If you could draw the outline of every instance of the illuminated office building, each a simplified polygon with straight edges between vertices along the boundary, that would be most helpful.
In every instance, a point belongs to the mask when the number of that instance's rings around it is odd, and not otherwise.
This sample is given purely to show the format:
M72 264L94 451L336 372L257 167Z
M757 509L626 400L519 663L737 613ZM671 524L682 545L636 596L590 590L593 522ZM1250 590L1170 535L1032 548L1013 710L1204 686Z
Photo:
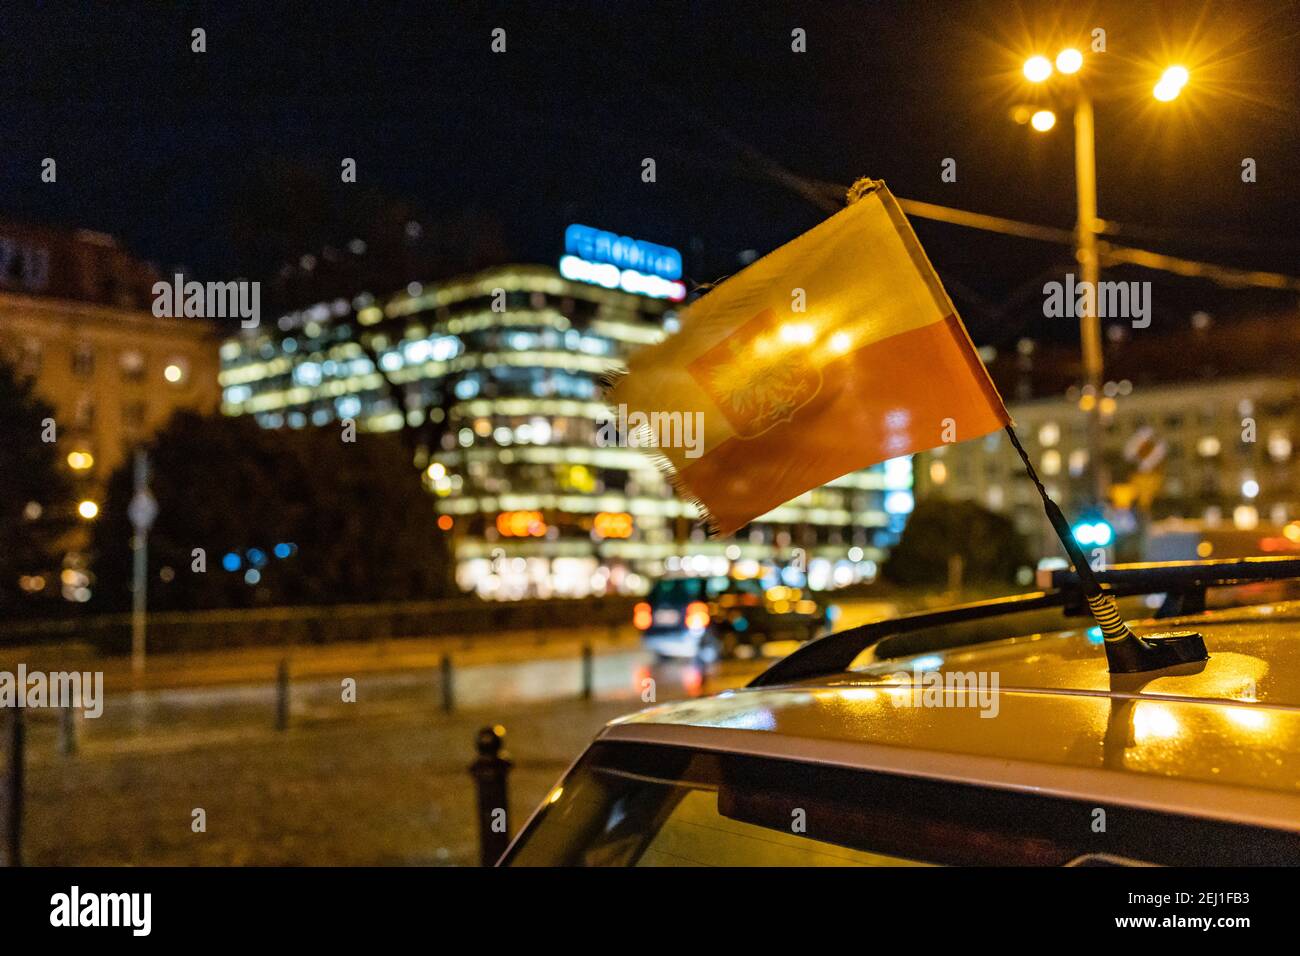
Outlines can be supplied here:
M488 597L579 596L594 593L640 593L660 574L749 572L786 565L803 566L813 587L841 586L871 575L911 509L911 466L908 458L848 476L773 511L731 539L707 540L691 505L677 498L648 456L634 448L602 446L596 435L610 416L600 399L602 378L635 348L656 342L675 329L674 299L683 293L668 259L647 259L651 273L628 268L625 249L570 232L569 252L561 271L540 265L503 266L428 287L414 286L383 302L364 296L315 306L229 340L222 347L223 410L229 415L253 414L264 427L300 427L354 419L361 430L390 431L405 428L418 435L415 457L445 528L453 537L458 585Z
M1241 533L1240 553L1300 552L1300 470L1294 445L1300 435L1300 377L1297 373L1296 342L1300 340L1300 312L1292 311L1211 327L1204 313L1193 315L1188 327L1131 339L1112 338L1105 361L1109 380L1099 396L1072 383L1078 364L1070 349L1046 350L1032 368L1024 359L1036 354L1032 343L1022 342L1017 354L991 359L993 377L1005 394L1019 397L1008 406L1022 441L1051 496L1074 518L1104 515L1113 528L1114 540L1103 544L1123 560L1222 556L1208 538L1197 550L1173 556L1154 539L1177 527ZM918 497L974 501L1009 516L1040 554L1056 555L1058 549L1038 496L1018 456L1002 434L996 433L985 438L916 455ZM1102 464L1108 491L1100 505L1089 466L1088 414L1095 409L1100 419Z

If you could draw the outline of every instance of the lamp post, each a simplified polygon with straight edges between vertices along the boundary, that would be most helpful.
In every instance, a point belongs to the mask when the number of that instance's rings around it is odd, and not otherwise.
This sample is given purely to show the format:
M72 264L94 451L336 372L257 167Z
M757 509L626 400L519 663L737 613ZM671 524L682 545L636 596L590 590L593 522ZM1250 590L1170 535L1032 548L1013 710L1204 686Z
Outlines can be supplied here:
M1081 404L1087 415L1088 461L1095 506L1105 502L1108 483L1102 454L1101 409L1103 370L1102 340L1098 304L1099 273L1095 128L1093 102L1085 84L1076 76L1084 67L1084 55L1076 49L1068 47L1059 52L1054 64L1043 55L1032 56L1025 61L1022 71L1027 81L1037 84L1045 83L1056 73L1072 78L1071 85L1074 128L1076 202L1076 260L1079 266L1081 287L1091 292L1085 294L1079 316L1084 385ZM1189 72L1179 65L1166 69L1152 91L1156 99L1164 103L1175 99L1189 80ZM1038 110L1029 120L1032 129L1044 133L1055 127L1055 114L1049 110Z
M1092 394L1087 409L1087 437L1094 503L1099 505L1104 501L1108 483L1102 452L1100 399L1102 394L1103 360L1100 321L1097 307L1099 271L1096 228L1097 215L1094 113L1091 98L1080 88L1074 111L1077 218L1076 229L1076 258L1085 288L1093 290L1091 295L1085 295L1083 309L1079 319L1085 382Z
M148 487L148 463L146 452L137 449L134 460L135 493L128 507L128 516L132 524L134 535L132 541L133 559L132 612L132 671L137 682L143 675L146 649L147 567L147 535L158 513L158 505Z

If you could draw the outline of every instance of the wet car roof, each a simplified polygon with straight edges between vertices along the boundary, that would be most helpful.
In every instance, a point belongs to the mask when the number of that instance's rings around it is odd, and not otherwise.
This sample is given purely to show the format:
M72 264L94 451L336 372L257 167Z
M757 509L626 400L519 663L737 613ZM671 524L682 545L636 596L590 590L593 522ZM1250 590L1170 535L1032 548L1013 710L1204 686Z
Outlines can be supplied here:
M611 723L603 738L665 742L786 757L1081 796L1111 797L1122 802L1300 829L1300 601L1133 624L1137 634L1192 627L1203 633L1211 659L1201 664L1145 675L1109 675L1099 637L1086 628L1036 634L867 664L850 671L788 685L728 691L718 695L651 708ZM985 675L984 694L962 697L949 687L926 699L924 674L939 675L946 682Z
M1211 658L1202 668L1148 675L1113 675L1108 672L1099 629L1088 627L1036 634L900 658L866 663L854 670L861 678L910 669L920 660L925 669L966 670L973 668L999 670L1001 688L1020 687L1044 692L1069 691L1166 696L1213 701L1250 701L1300 708L1300 601L1208 612L1187 617L1130 622L1138 635L1177 630L1197 630L1203 635Z

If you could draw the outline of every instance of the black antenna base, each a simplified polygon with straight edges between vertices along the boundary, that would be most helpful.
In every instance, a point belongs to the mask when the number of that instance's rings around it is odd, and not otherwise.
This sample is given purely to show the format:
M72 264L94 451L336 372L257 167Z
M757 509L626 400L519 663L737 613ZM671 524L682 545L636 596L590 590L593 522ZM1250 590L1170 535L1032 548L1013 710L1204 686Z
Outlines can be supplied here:
M1143 635L1138 637L1130 633L1128 637L1117 640L1106 640L1105 647L1109 672L1113 674L1127 674L1151 671L1182 664L1209 660L1202 634L1192 631Z

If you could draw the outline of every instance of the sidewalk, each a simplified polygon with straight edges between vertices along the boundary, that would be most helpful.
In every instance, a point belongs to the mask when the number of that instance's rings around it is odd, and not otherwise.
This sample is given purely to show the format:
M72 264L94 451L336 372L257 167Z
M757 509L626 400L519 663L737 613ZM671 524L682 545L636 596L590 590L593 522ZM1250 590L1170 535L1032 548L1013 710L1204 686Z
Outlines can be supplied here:
M475 731L487 722L504 724L508 749L516 763L510 779L510 826L517 828L605 721L641 705L634 699L560 703L455 715L413 711L367 715L360 701L356 720L298 718L298 724L279 734L266 725L208 729L197 741L166 735L155 748L86 747L77 756L60 756L53 721L33 722L30 736L24 859L30 865L476 865L477 841L473 787L466 769L473 758ZM207 833L191 832L193 809L206 810Z

